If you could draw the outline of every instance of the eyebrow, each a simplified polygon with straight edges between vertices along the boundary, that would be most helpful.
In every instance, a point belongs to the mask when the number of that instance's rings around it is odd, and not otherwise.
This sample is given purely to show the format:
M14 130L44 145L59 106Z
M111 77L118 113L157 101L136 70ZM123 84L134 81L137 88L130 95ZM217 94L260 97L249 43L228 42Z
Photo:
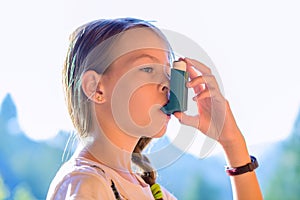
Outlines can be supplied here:
M157 62L158 63L161 61L159 59L151 55L147 54L143 54L136 56L130 60L135 61L142 58L147 58L152 59L150 60Z
M134 62L135 61L142 58L148 58L157 63L160 63L160 60L157 58L149 54L148 54L142 53L144 54L141 54L130 59L130 60ZM170 67L170 63L168 61L165 65Z

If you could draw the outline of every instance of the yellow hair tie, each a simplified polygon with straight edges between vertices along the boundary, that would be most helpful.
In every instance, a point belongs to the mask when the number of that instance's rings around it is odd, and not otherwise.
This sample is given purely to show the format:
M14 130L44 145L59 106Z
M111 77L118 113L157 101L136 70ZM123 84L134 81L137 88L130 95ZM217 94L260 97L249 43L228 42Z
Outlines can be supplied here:
M151 189L151 191L153 195L155 200L161 199L163 198L163 194L162 192L159 184L156 183L154 184L150 187Z

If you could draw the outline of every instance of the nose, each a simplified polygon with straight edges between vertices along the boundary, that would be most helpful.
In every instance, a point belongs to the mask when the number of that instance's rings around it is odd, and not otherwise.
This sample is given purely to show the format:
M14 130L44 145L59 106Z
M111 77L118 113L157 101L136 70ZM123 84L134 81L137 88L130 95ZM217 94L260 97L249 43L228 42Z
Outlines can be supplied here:
M168 97L170 90L170 73L169 68L165 68L168 66L164 66L163 71L163 73L159 76L160 78L161 83L159 85L159 91L167 95Z
M166 96L169 92L170 90L169 86L170 88L169 83L168 81L165 82L160 84L159 87L159 91L166 94Z

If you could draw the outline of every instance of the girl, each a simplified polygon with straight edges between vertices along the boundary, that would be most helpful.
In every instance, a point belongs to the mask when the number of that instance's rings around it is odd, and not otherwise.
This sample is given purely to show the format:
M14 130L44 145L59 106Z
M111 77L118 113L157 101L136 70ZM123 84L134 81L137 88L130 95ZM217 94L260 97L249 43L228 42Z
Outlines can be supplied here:
M63 81L69 113L80 138L81 145L71 159L62 166L53 180L49 189L47 199L165 199L176 199L172 194L155 182L156 174L149 161L141 152L153 138L161 137L165 133L170 116L162 112L161 108L167 104L170 90L169 85L169 73L173 57L172 49L161 31L146 21L130 18L118 19L93 21L78 28L71 36L71 42L66 59L63 72ZM227 171L231 178L232 187L235 199L263 199L254 170L257 165L255 158L249 156L244 138L237 126L228 103L220 92L216 80L208 67L193 59L186 58L180 60L186 62L190 80L187 84L187 88L193 88L196 94L193 100L197 101L198 111L198 116L189 116L182 112L172 113L183 124L194 127L220 143L224 150L229 167ZM133 165L140 170L139 174L133 170ZM197 72L202 72L200 77Z

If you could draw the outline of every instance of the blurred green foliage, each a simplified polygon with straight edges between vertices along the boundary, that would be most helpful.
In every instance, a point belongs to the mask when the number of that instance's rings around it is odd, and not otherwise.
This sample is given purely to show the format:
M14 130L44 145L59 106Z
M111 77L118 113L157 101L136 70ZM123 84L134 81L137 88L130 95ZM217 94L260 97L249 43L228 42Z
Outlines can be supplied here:
M26 137L24 133L20 131L15 133L11 130L17 130L11 127L18 127L16 108L9 94L4 100L1 106L0 113L0 173L2 176L0 184L0 191L1 199L18 199L22 200L31 199L45 199L49 185L57 170L62 162L62 158L63 146L59 146L54 144L51 145L48 141L43 141L39 142L33 141ZM64 132L59 134L65 134L64 138L67 139L67 136Z
M212 200L223 199L220 193L220 188L216 185L213 184L208 181L202 176L198 174L194 174L194 178L192 180L191 178L191 183L183 198L183 199L194 200Z
M7 187L3 181L1 174L0 175L0 199L5 199L9 197L10 196L10 192L8 187Z
M272 179L270 181L269 187L267 188L265 198L267 200L283 200L281 199L290 200L296 200L300 199L300 121L299 117L294 126L294 130L288 139L283 144L283 149L282 153L278 157L279 161L277 166L275 168Z

